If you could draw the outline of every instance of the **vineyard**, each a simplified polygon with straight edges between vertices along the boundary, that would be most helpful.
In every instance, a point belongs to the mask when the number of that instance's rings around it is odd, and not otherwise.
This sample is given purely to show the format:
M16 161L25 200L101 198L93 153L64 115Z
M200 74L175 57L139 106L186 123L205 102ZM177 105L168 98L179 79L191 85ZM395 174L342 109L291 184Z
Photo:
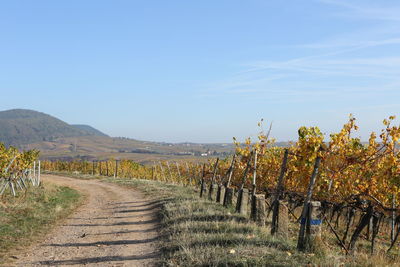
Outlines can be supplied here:
M18 191L25 191L31 186L35 187L39 186L41 182L40 177L40 161L37 161L39 152L35 150L31 150L22 152L13 147L7 148L2 144L0 142L0 195L10 192L14 196L16 196Z
M330 134L329 139L325 141L324 134L316 127L301 127L298 132L298 140L286 148L276 146L274 140L269 137L269 132L261 130L256 143L248 139L242 144L235 140L236 150L234 156L224 159L213 159L207 164L195 164L187 162L156 162L151 166L144 166L128 160L113 160L92 162L78 161L65 162L59 161L42 161L42 168L48 171L75 172L81 174L150 179L197 187L201 197L207 197L226 206L233 205L238 213L250 215L250 219L263 226L266 219L272 214L271 234L287 235L288 221L299 224L298 249L302 251L313 251L321 238L321 228L325 227L335 236L337 245L347 254L355 252L357 240L364 239L371 243L369 248L372 254L378 242L389 252L395 245L400 231L400 217L396 202L400 196L400 152L397 147L400 136L400 128L393 125L394 116L383 121L384 128L379 134L371 133L368 142L364 143L354 135L358 129L355 118L350 116L349 120L338 133Z

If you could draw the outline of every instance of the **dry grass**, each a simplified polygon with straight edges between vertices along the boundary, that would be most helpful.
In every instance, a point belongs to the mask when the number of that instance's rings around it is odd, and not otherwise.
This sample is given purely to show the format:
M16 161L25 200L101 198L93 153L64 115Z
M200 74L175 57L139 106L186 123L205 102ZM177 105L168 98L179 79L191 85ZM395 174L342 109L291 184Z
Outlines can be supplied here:
M27 191L26 194L22 194L15 198L9 195L2 198L0 208L0 265L3 264L13 258L12 254L21 248L29 245L34 241L41 237L59 220L66 217L71 212L79 205L82 198L77 191L66 187L60 187L50 184L46 184L38 188L32 188Z

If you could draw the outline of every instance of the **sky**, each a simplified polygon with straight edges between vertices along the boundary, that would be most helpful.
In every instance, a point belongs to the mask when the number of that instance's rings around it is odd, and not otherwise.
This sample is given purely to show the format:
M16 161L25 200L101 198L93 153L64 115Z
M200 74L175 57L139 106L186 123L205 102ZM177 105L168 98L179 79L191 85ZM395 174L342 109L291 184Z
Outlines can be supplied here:
M123 136L142 140L176 142L231 142L234 136L241 140L249 136L255 138L259 130L256 123L263 118L266 125L273 121L272 134L278 141L296 140L299 126L319 126L325 134L338 131L352 113L357 118L360 129L356 135L366 140L371 131L381 131L383 118L400 113L400 2L385 0L378 1L360 0L204 0L200 1L156 0L137 1L71 0L58 1L2 0L0 6L0 110L23 108L37 110L54 116L72 124L88 124L112 136Z

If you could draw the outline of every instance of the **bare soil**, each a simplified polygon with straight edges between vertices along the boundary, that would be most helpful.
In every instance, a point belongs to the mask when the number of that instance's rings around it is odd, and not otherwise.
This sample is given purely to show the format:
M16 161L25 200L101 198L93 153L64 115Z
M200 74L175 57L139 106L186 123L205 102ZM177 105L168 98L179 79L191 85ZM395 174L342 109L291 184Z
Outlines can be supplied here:
M85 180L49 175L43 175L43 181L74 188L88 196L86 202L64 221L49 233L44 241L31 247L28 251L19 256L15 266L64 266L68 265L87 266L155 266L160 254L158 250L158 234L159 220L157 216L158 203L147 199L138 191L95 180Z

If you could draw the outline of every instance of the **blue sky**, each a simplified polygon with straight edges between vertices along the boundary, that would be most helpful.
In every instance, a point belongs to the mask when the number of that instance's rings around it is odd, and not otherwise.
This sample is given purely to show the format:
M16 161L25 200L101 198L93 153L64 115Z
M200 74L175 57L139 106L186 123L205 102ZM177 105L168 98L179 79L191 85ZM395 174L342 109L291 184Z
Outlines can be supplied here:
M99 0L37 1L0 1L0 110L15 108L28 108L48 113L71 123L89 124L113 136L125 136L145 140L177 142L185 141L202 142L231 142L233 135L240 139L258 134L257 122L263 117L266 122L273 121L273 136L282 141L295 139L299 126L319 126L326 133L337 131L352 113L357 117L360 128L358 135L365 139L370 131L381 129L381 120L390 115L400 115L400 1L311 0L271 1L264 0L140 1L103 1Z

